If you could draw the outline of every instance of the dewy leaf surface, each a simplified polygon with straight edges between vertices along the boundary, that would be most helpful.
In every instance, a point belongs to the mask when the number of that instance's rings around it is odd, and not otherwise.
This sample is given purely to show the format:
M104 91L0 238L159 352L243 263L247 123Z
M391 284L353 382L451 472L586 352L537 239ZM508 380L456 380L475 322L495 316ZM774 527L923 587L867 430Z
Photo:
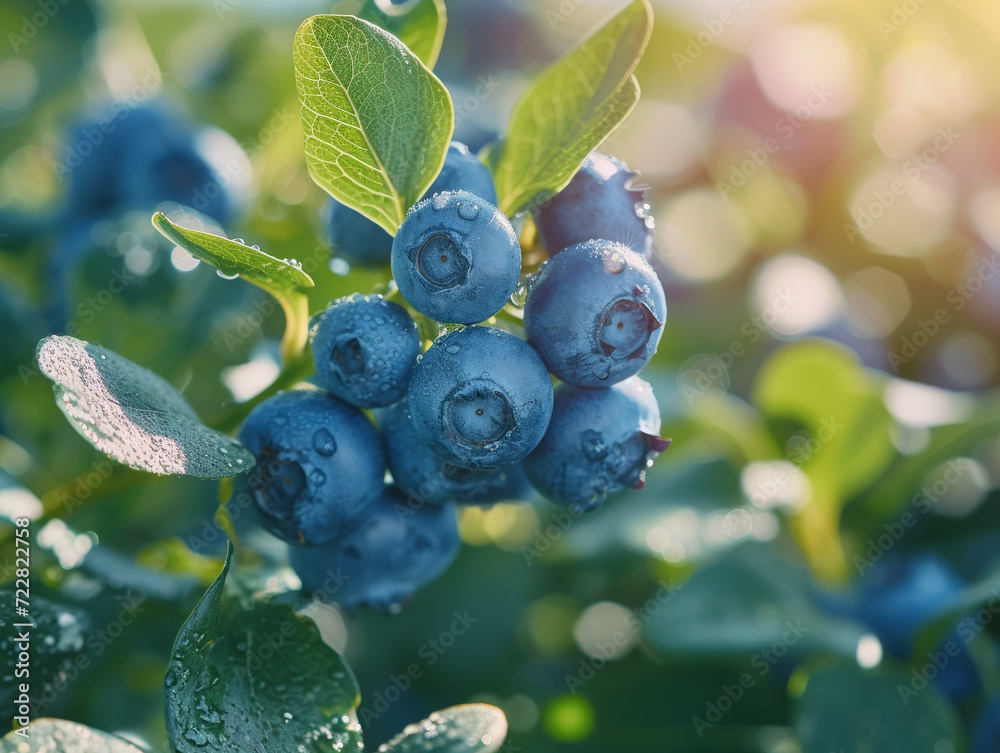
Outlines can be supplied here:
M445 87L410 50L392 35L367 21L352 16L324 15L306 19L296 34L294 60L308 167L314 180L335 198L355 209L394 235L410 206L416 202L441 170L454 125L454 108Z
M295 613L292 606L257 600L245 607L222 596L232 557L231 546L223 570L178 633L166 679L168 733L175 753L271 753L282 750L291 753L359 753L364 747L355 714L360 699L358 685L351 671L336 652L325 644L314 622Z
M67 336L50 336L38 343L37 359L41 371L53 381L57 404L80 434L96 448L129 467L161 475L179 474L211 479L231 477L250 469L256 464L253 455L236 441L203 425L187 402L169 383L150 371L107 349Z
M398 4L388 0L367 0L358 13L358 17L371 22L395 36L429 68L433 69L439 55L445 32L447 15L444 0L408 0Z
M381 753L493 753L501 749L507 732L507 722L502 710L487 704L466 704L452 707L433 713L426 719L418 723L408 725L401 733L379 748Z
M0 753L143 753L140 749L123 739L76 723L64 720L43 718L32 720L28 730L28 739L12 731L0 740Z
M635 0L586 39L570 50L539 75L515 103L503 140L483 156L493 172L502 209L510 216L540 197L549 196L565 186L588 154L599 146L631 111L639 97L638 84L632 74L648 42L652 24L652 11L647 0Z

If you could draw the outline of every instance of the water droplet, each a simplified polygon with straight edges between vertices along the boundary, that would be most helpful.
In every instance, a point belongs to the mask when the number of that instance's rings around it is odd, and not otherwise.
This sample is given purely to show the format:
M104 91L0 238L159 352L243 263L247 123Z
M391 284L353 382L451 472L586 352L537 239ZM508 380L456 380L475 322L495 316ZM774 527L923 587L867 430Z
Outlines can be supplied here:
M198 746L205 746L208 741L207 735L202 730L190 729L185 732L185 738L192 743Z
M106 360L106 355L101 354L103 355L100 356L101 360Z
M313 449L318 453L326 457L332 456L337 451L337 446L333 436L326 428L317 430L313 436Z
M475 220L478 215L480 210L477 204L470 202L462 202L458 204L457 212L460 218L469 221Z
M217 269L216 272L219 277L226 280L233 280L239 277L238 273L230 275L225 274L221 269Z
M309 475L309 481L314 486L322 486L327 479L326 474L322 471L318 469L314 469Z
M446 352L453 355L457 354L461 351L461 347L457 344L453 344L446 347Z

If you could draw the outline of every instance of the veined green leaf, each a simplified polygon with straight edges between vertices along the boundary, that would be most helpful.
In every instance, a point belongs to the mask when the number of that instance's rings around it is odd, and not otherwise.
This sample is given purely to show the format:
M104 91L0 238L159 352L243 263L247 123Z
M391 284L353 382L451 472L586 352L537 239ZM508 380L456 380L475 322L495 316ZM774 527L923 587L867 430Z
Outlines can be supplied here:
M514 106L504 138L483 157L493 172L502 208L510 216L538 198L549 196L565 186L588 154L600 145L633 108L639 97L638 85L632 74L648 42L652 24L652 10L647 0L635 0L594 33L566 53L539 76L522 95Z
M135 469L162 475L180 474L213 479L232 477L255 466L255 457L238 442L203 425L185 400L170 384L154 373L107 349L67 336L50 336L38 343L37 360L41 371L55 383L56 402L77 431L96 448L118 461Z
M257 600L245 607L222 596L232 557L231 544L223 570L178 632L166 678L167 729L175 753L246 753L265 750L323 753L335 750L345 753L359 753L363 748L360 729L354 715L360 699L358 685L349 667L323 640L314 622L297 614L290 605Z
M285 332L281 345L282 359L287 362L300 355L308 340L308 299L303 289L314 287L313 279L294 262L273 257L258 249L220 236L179 226L172 222L160 211L152 216L152 224L167 238L198 259L214 267L227 277L237 275L267 292L280 303L286 318Z
M395 37L369 22L352 16L323 15L309 18L299 27L295 41L295 73L300 102L307 163L313 179L331 195L394 234L411 205L416 202L441 170L454 126L454 108L445 86Z
M358 13L358 17L371 22L395 36L429 68L433 69L438 57L445 33L447 14L443 0L410 0L397 4L389 0L368 0Z

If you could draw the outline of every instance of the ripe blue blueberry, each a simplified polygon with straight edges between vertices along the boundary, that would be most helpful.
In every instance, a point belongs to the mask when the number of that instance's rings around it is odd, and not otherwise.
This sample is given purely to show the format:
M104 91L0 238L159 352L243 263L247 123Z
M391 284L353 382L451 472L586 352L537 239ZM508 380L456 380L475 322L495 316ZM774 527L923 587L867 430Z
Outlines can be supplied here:
M647 258L651 255L653 238L653 219L648 214L648 207L644 202L644 191L633 188L636 176L623 162L593 151L588 157L568 185L536 212L536 220L543 243L551 257L569 246L589 240L604 239L623 243Z
M359 266L378 267L389 264L392 246L392 236L379 225L355 210L331 198L324 209L328 237L336 253L351 263Z
M348 608L366 605L379 610L387 610L408 601L417 589L439 576L453 562L459 547L455 505L411 505L402 493L387 485L374 510L356 530L340 540L315 548L291 547L289 553L290 562L302 582L303 590L321 600L338 603Z
M470 193L460 191L439 193L416 204L408 213L393 241L391 268L393 276L403 296L416 310L437 321L470 324L486 320L502 308L518 285L521 265L520 249L515 232L504 214L492 204Z
M240 433L240 441L256 456L257 464L245 479L266 528L289 543L315 546L343 536L360 525L371 513L382 492L385 469L384 456L376 430L362 412L319 390L296 390L277 395L260 404L248 416Z
M493 205L499 203L494 182L490 172L469 149L465 144L453 140L449 145L444 164L440 173L425 193L424 197L430 197L437 193L448 191L465 191L481 198Z
M452 501L462 504L488 504L508 500L523 500L530 497L531 489L520 463L495 469L468 469L457 466L435 454L414 428L409 413L408 401L404 400L376 413L388 465L394 484L412 500L435 504L441 504Z
M328 237L339 255L352 264L377 267L390 264L393 237L380 226L360 213L331 198L325 210ZM481 197L492 204L497 203L496 189L489 171L464 144L453 140L449 146L442 170L425 193L427 197L439 192L464 190Z
M411 376L408 401L414 429L437 454L458 466L475 469L498 468L518 462L539 443L551 416L553 393L550 379L540 358L528 344L511 334L495 328L470 327L448 333L437 339L424 355Z
M366 408L389 405L405 397L410 376L421 349L421 340L416 324L402 307L379 296L354 294L334 301L320 316L315 328L311 345L318 380L330 393L353 405Z
M545 262L530 285L524 311L524 322L527 339L538 351L550 371L564 382L585 387L605 387L638 373L656 351L666 314L666 304L662 286L653 270L643 257L621 244L603 240L595 240L569 247Z
M607 389L587 389L565 384L556 389L552 418L545 436L537 447L524 461L525 470L533 486L552 502L585 510L596 507L610 495L629 487L643 488L646 469L655 457L669 446L669 441L658 438L661 423L658 406L650 385L637 377L632 377Z
M70 214L79 217L94 217L132 207L151 209L161 202L170 201L192 207L223 224L230 220L239 207L233 193L219 181L203 145L199 143L197 129L178 113L160 104L153 104L111 114L107 117L79 123L70 135L68 154L78 156L66 158L70 190Z

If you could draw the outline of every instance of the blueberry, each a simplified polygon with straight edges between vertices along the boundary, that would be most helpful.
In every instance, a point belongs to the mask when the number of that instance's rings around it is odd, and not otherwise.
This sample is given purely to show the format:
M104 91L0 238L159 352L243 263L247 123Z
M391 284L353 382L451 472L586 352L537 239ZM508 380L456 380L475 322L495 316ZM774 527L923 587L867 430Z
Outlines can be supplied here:
M646 211L643 191L632 188L636 176L623 162L593 151L588 157L568 185L560 192L537 210L536 221L544 245L550 255L554 255L569 246L589 240L604 239L623 243L647 258L651 255L653 238L653 221Z
M971 753L1000 753L1000 697L993 696L979 713L973 724L971 732Z
M565 384L556 389L552 418L542 441L524 461L525 470L533 486L552 502L581 509L590 509L599 505L610 495L629 487L642 489L648 464L669 445L669 441L658 438L661 425L658 405L649 384L637 377L632 377L607 389L587 389Z
M331 198L325 210L328 237L338 254L352 264L379 267L390 263L393 238L383 228L360 213ZM449 146L441 172L424 194L429 197L438 192L464 190L482 197L493 204L497 203L496 189L489 171L464 144L453 140Z
M385 470L384 456L376 430L361 411L323 392L316 390L296 390L277 395L260 404L248 416L240 433L240 440L256 457L258 463L245 479L265 526L275 535L290 543L313 546L341 537L357 527L370 513L381 494Z
M365 296L356 294L334 301L320 317L315 329L311 345L318 381L333 395L353 405L366 408L385 406L402 399L406 394L409 378L421 349L421 339L416 325L403 308L376 295Z
M374 509L357 530L337 541L315 548L291 547L289 554L290 562L302 582L303 590L317 598L352 608L363 604L384 611L409 599L415 590L436 578L451 564L459 549L455 505L410 505L404 495L388 485Z
M530 285L524 311L524 322L527 339L539 352L549 370L563 381L583 387L605 387L638 373L656 351L666 314L666 304L661 283L646 260L625 246L609 241L597 240L570 246L546 262Z
M351 263L359 266L376 267L388 265L390 261L393 237L379 225L355 210L331 198L325 208L327 235L336 253Z
M465 191L479 197L493 205L499 203L494 182L490 172L469 149L465 144L453 140L449 145L444 164L440 173L425 193L426 198L445 191Z
M412 500L440 504L452 501L463 504L488 504L508 500L523 500L530 497L531 489L520 463L495 469L470 469L459 467L435 454L414 428L409 413L408 402L404 400L376 413L389 470L397 487Z
M429 446L444 459L465 468L498 468L518 462L537 445L545 432L552 410L552 385L541 359L529 345L512 334L490 327L470 327L448 333L437 339L424 355L411 376L408 401L414 428Z
M161 104L150 104L79 123L70 136L69 152L78 153L84 143L90 149L69 172L70 200L69 212L76 216L99 216L133 207L151 209L161 202L170 201L192 207L222 223L228 222L238 208L234 196L220 182L198 138L197 129L176 112Z
M492 204L470 193L460 191L439 193L416 204L408 213L393 241L391 266L393 276L404 298L419 312L438 321L472 324L489 318L502 308L518 285L521 265L520 249L515 232L504 214Z
M919 632L929 622L956 605L965 582L946 562L933 555L917 555L880 562L864 572L857 586L836 610L860 621L877 636L887 655L900 659L909 659ZM948 664L938 672L934 682L940 691L957 700L979 689L980 681L973 660L964 647L965 642L953 629L935 650L939 651L950 641L962 648L957 654L950 655Z

